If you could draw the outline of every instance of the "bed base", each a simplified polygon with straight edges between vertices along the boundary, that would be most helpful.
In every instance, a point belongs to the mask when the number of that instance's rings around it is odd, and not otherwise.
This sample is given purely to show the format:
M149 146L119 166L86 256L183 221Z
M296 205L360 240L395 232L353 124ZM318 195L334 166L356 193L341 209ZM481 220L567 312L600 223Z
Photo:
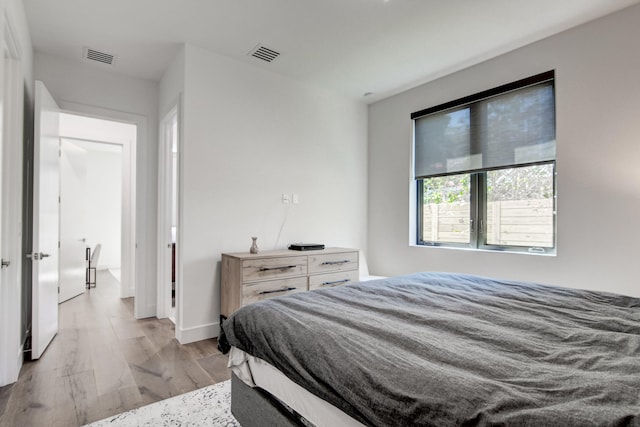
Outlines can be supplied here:
M232 372L231 385L231 411L233 415L242 427L307 427L312 425L296 412L289 408L264 390L258 387L253 388L247 385L234 374Z

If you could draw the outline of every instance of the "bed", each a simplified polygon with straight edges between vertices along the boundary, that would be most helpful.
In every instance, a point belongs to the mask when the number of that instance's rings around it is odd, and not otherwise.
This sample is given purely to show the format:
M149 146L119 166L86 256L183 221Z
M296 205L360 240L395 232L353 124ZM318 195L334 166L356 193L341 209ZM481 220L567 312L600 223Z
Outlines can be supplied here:
M567 426L640 426L640 299L621 295L447 273L421 273L280 297L251 304L235 312L223 323L219 344L222 351L230 353L229 364L233 371L232 410L242 425L362 425L381 426L404 425L446 426L470 425Z

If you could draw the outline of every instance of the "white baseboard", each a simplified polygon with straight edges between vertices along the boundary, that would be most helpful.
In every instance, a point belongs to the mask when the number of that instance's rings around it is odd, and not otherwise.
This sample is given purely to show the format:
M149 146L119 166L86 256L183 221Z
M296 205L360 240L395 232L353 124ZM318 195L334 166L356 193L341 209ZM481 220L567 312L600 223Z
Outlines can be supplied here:
M182 344L186 344L206 339L214 338L218 337L220 325L219 322L212 323L189 328L180 328L176 330L177 332L176 337L178 341Z
M360 282L375 280L388 278L385 276L381 276L368 275L364 276L360 276L359 279Z

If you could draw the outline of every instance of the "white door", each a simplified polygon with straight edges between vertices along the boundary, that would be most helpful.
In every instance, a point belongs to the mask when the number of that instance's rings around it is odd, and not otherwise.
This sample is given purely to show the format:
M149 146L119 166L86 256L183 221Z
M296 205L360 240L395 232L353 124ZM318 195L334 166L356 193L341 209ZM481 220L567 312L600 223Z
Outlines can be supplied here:
M87 151L68 140L62 139L60 145L61 150L60 155L60 255L59 280L60 292L58 296L58 301L63 302L84 292L86 288L86 264L85 260L86 244L86 234L84 208L84 202L86 193L87 165Z
M58 289L59 195L59 110L56 103L42 82L35 81L34 152L33 215L32 290L32 358L38 360L58 330Z
M0 281L0 387L16 381L22 364L21 338L23 329L21 325L21 311L24 306L22 299L21 269L22 245L22 224L21 220L22 206L23 132L23 80L18 49L13 42L16 37L5 37L4 55L0 53L0 60L4 59L4 64L0 69L4 71L2 102L2 160L0 164L2 181L1 244L0 248L3 265ZM5 31L11 32L11 25L5 25Z

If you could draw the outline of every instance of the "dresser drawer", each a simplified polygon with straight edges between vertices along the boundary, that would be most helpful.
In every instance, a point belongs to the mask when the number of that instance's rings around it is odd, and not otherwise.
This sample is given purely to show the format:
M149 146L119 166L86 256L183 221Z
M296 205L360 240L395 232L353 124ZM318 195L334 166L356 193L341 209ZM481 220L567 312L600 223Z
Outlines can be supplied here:
M353 252L331 253L314 255L308 257L309 261L308 269L310 274L339 271L354 270L358 270L358 251Z
M276 297L307 290L307 277L296 277L298 278L285 279L259 282L243 285L242 294L243 292L242 305L243 306L265 299Z
M293 256L289 257L269 258L244 260L242 263L242 282L248 282L266 280L299 276L307 274L307 256Z
M333 273L313 275L309 277L309 290L331 287L351 283L357 282L359 278L358 271L353 269L352 271L346 271Z
M307 290L311 288L323 288L358 281L358 249L348 248L327 248L322 250L300 251L286 250L264 251L254 255L248 252L222 253L221 268L220 310L221 321L243 306L262 300Z

